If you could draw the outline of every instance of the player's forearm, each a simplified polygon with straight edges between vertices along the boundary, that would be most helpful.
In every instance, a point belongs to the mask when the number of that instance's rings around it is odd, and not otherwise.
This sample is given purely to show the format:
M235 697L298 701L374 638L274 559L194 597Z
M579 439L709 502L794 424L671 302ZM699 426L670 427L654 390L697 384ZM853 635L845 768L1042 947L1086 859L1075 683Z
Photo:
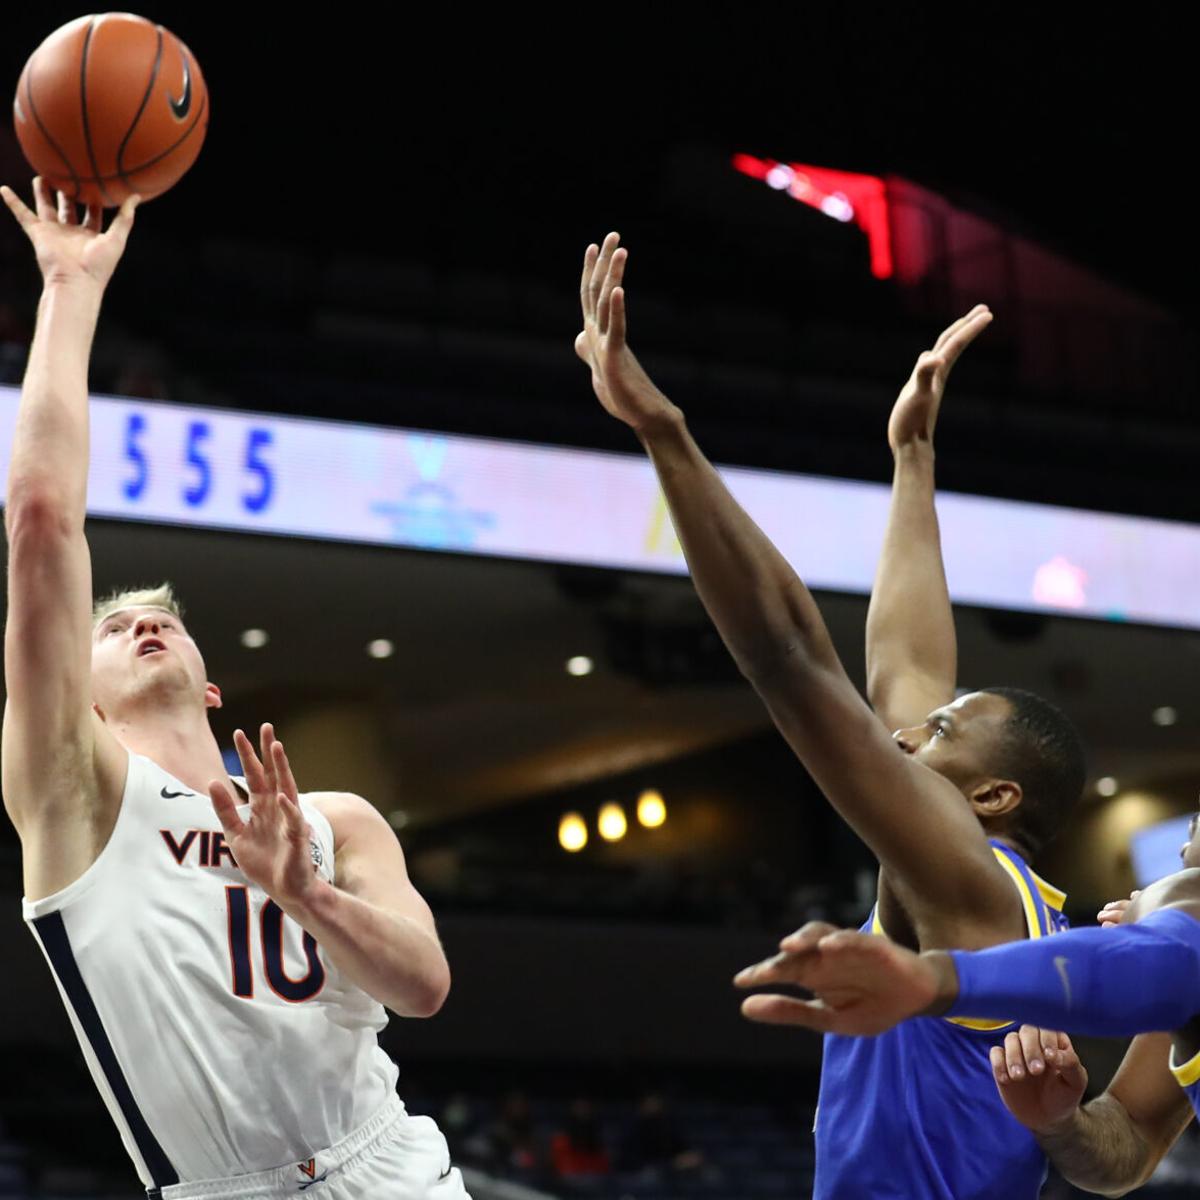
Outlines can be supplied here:
M928 441L900 447L896 454L889 517L867 616L866 647L868 698L884 720L897 727L909 724L926 714L895 711L905 681L919 680L923 691L943 699L934 699L934 705L953 698L957 667L955 629L943 563L935 504L934 455Z
M930 1011L979 1019L1016 1019L1033 1025L1099 1036L1122 1036L1180 1029L1195 1016L1200 988L1200 924L1176 908L1156 911L1136 923L1111 930L1077 929L1045 939L1012 943L980 951L930 955L929 961L937 975L940 997Z
M31 347L22 390L9 469L7 505L10 521L24 501L53 505L62 516L82 522L85 510L88 463L88 364L104 288L86 279L47 283L39 304L36 330Z
M722 637L744 674L753 682L772 676L783 664L832 663L837 661L824 623L809 592L782 555L737 502L687 430L681 413L639 433L657 471L697 592Z
M279 901L282 908L317 940L322 950L351 981L388 1008L404 1017L426 1017L438 1012L449 991L451 974L438 939L414 919L385 910L318 879L302 901L290 902Z
M1163 1152L1152 1148L1119 1101L1105 1093L1077 1111L1063 1128L1036 1133L1037 1140L1052 1163L1067 1180L1079 1188L1105 1196L1120 1196L1143 1183L1153 1171Z

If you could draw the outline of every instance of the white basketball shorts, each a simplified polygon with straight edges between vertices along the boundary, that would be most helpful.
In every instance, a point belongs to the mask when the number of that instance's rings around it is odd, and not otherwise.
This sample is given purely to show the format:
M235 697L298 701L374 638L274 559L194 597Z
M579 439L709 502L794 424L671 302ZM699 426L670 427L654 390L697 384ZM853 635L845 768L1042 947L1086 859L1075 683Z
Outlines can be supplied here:
M470 1200L458 1168L452 1167L446 1140L431 1117L409 1115L396 1095L372 1119L327 1150L297 1164L229 1178L178 1184L148 1191L149 1200L280 1200L304 1196L305 1200Z

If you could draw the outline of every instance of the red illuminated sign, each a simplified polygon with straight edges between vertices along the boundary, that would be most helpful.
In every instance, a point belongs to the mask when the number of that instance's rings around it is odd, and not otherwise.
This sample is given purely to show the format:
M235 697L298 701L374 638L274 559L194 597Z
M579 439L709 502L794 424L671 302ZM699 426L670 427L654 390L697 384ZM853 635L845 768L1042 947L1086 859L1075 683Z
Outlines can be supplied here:
M796 163L784 163L743 154L734 154L732 162L736 170L800 201L839 221L855 223L868 237L872 274L879 279L891 278L893 272L890 231L885 183L877 177Z

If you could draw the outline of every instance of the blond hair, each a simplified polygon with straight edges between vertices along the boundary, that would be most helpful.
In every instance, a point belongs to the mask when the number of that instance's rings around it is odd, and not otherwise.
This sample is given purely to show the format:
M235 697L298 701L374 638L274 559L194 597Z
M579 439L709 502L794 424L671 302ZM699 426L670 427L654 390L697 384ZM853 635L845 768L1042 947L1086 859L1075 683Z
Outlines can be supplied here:
M182 622L182 609L169 581L153 587L137 589L116 590L96 603L93 610L93 630L111 615L126 608L149 607L164 610Z

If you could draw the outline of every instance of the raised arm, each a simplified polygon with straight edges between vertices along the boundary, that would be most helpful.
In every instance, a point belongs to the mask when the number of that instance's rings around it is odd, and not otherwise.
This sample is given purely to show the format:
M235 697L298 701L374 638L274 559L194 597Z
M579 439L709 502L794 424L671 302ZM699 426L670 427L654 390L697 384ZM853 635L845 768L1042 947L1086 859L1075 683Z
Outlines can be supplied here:
M119 800L123 755L113 739L97 730L91 713L90 660L91 568L84 530L88 465L88 361L103 294L125 246L137 201L128 200L105 233L100 208L89 209L82 224L76 222L76 206L59 196L57 206L46 182L35 180L36 213L8 188L1 189L4 201L32 243L43 278L43 289L20 402L8 477L5 521L8 543L8 611L5 639L6 704L3 741L3 789L5 805L24 842L27 895L42 893L77 876L90 861L92 830L79 819L99 798Z
M899 750L846 676L813 598L791 567L735 500L689 434L681 411L656 388L627 347L623 273L627 254L610 234L602 248L588 247L581 289L585 326L576 343L577 352L591 368L594 389L604 408L636 430L657 471L699 595L741 670L763 698L775 722L833 805L876 854L895 882L932 908L955 914L955 945L984 944L1001 936L1015 936L1019 915L1013 889L996 863L979 824L960 792L947 780ZM820 520L820 514L799 513L797 521Z
M948 376L961 353L991 322L991 312L979 306L941 333L932 351L922 353L894 406L888 426L888 438L894 459L894 473L888 521L867 617L866 634L867 693L870 702L889 731L919 725L930 712L954 699L957 666L955 628L943 563L935 504L933 433Z

